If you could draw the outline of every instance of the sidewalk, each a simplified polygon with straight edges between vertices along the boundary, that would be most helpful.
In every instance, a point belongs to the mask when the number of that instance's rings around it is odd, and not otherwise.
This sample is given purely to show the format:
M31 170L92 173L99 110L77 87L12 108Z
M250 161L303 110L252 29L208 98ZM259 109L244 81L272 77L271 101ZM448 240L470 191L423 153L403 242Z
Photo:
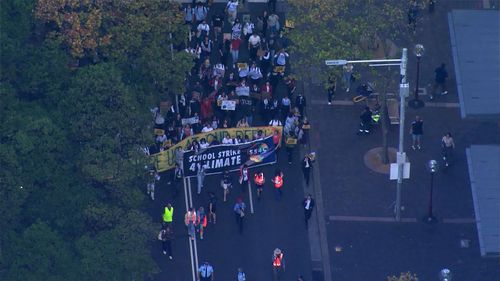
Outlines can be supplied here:
M450 93L446 96L439 96L432 102L425 98L426 107L416 110L407 108L405 132L405 149L411 163L411 179L403 181L402 200L402 223L393 222L393 207L396 183L389 180L389 175L379 174L370 170L364 165L363 158L366 151L382 145L381 129L377 126L369 136L359 136L355 134L364 104L351 104L352 93L346 94L338 87L337 103L332 106L327 105L325 90L318 84L310 84L307 95L311 105L307 111L315 129L310 138L317 150L327 230L332 276L332 280L340 281L361 280L386 280L387 275L397 275L401 272L410 271L417 274L420 280L437 280L438 272L443 268L452 269L454 280L481 281L496 281L500 274L499 259L481 259L479 250L465 154L465 148L472 143L477 144L500 143L500 130L497 121L463 121L456 106L444 106L458 103L453 77L449 78ZM416 61L412 53L412 45L421 43L427 48L421 63L421 88L433 82L434 70L441 62L446 62L450 77L453 71L446 13L455 3L447 1L439 1L435 14L428 18L425 11L413 42L408 42L409 56L408 71L411 93L415 86L415 72ZM446 171L441 170L436 174L434 184L434 212L440 221L435 225L428 225L421 222L422 217L426 215L429 201L430 176L426 168L427 162L432 159L440 160L440 140L443 134L448 131L452 132L456 145L456 162ZM408 132L415 115L421 116L424 121L423 150L411 151L411 137ZM392 126L389 135L389 147L397 147L398 126Z

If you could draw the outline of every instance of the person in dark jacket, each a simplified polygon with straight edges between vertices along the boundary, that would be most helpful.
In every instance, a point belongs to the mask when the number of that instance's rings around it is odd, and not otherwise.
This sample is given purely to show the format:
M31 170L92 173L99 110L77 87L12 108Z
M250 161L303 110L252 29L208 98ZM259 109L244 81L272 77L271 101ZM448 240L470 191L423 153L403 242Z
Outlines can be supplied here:
M308 194L303 201L302 204L304 211L305 218L305 222L306 230L308 227L308 221L311 217L313 209L315 205L315 202L311 194Z
M372 121L372 112L368 106L367 106L360 116L361 122L358 134L369 134L371 129Z

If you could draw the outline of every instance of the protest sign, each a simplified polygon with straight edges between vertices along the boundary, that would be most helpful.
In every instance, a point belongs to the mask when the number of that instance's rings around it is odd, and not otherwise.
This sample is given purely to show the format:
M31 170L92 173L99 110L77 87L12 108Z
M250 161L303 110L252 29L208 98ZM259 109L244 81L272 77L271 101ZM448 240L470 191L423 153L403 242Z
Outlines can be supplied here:
M232 144L216 145L196 151L192 150L184 152L183 157L184 176L189 177L196 176L199 167L203 166L205 170L205 174L219 174L225 171L234 171L239 170L241 166L245 164L250 167L272 164L276 162L275 146L270 135L269 137L242 144Z
M238 128L217 129L206 133L197 134L186 138L174 145L168 149L152 155L157 171L162 172L175 168L175 164L182 161L181 157L176 157L176 151L178 150L183 151L188 149L194 140L200 141L204 137L210 144L214 139L221 140L227 134L232 138L239 136L244 139L246 135L249 139L253 139L253 137L258 131L262 131L262 133L265 137L273 135L274 131L278 131L278 135L282 136L283 130L283 126L264 126L260 127Z

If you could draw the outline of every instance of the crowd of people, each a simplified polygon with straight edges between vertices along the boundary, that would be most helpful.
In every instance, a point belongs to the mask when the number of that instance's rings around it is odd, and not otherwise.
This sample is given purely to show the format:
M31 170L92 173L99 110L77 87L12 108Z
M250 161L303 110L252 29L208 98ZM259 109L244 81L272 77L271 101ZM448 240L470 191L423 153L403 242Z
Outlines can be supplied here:
M179 95L177 104L169 104L165 107L160 106L152 109L154 115L156 144L148 150L151 155L168 148L187 137L221 128L248 127L259 125L284 125L285 137L300 138L303 144L306 140L304 128L308 128L308 122L304 115L306 99L297 89L296 80L290 73L289 55L287 49L289 44L279 17L274 11L272 6L256 19L249 16L242 17L238 15L238 1L232 0L228 2L224 13L212 12L209 6L201 2L187 5L183 10L185 22L190 31L189 39L185 51L193 56L194 66L186 76L185 92ZM240 139L226 140L226 143L236 143L253 140L257 136L245 136ZM212 143L196 142L194 146L224 143L216 139ZM282 87L283 91L278 91L278 87Z
M293 148L298 144L307 144L310 125L305 115L306 97L297 89L296 80L290 72L290 54L286 51L289 43L285 35L282 19L276 14L276 1L269 1L268 9L256 18L238 15L238 5L242 4L236 0L229 0L223 12L211 11L211 7L202 1L186 5L183 9L185 24L190 29L188 44L184 50L193 56L194 66L186 76L185 92L179 95L177 104L171 103L153 109L155 134L155 145L148 148L147 153L153 154L169 148L188 137L222 128L242 128L256 126L283 126L283 137L276 129L272 137L275 145L283 143L288 153L288 160L291 164ZM191 241L197 237L203 241L206 226L217 223L217 208L218 198L215 192L209 192L208 202L197 208L190 207L184 215L184 223ZM248 167L242 165L237 181L242 189L232 205L238 232L242 233L247 210L243 195L247 186L255 186L258 200L262 197L263 187L266 181L262 170L256 171L254 175L249 174ZM157 238L162 241L162 253L173 259L171 242L173 238L172 220L174 209L170 203L165 206L162 218L163 226ZM263 138L263 131L258 131L253 136L248 135L232 138L227 134L221 139L193 141L186 150L201 150L211 145L224 144L237 144ZM221 175L220 181L225 202L236 183L228 171ZM273 184L276 200L280 200L284 178L283 174L278 168L275 174L269 177L269 182ZM214 267L205 261L200 267L198 273L200 280L212 280L214 275ZM167 176L168 184L174 184L175 194L183 176L181 165L177 165L171 176ZM284 268L283 253L277 248L273 254L273 268L276 272ZM314 205L309 194L303 204L306 221L306 226ZM306 156L302 162L302 168L308 185L309 173L313 159ZM149 175L152 185L148 183L148 193L154 194L154 183L160 176L152 170ZM203 188L204 170L201 166L198 170L198 195ZM241 268L237 272L237 280L245 280L245 274Z

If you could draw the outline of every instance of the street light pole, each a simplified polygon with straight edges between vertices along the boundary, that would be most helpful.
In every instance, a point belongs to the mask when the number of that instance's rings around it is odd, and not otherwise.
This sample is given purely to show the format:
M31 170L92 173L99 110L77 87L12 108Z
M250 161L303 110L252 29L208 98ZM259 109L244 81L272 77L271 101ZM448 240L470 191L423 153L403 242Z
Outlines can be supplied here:
M423 220L427 223L431 224L437 222L437 218L433 216L433 187L434 175L437 170L437 161L435 160L430 160L428 165L429 170L431 174L430 189L429 199L428 214Z
M397 180L397 191L395 205L395 217L396 221L401 221L401 192L404 173L403 174L404 164L406 161L406 155L404 152L404 135L405 129L404 125L405 119L405 98L409 96L409 85L406 80L407 64L408 59L407 48L403 48L401 59L389 59L367 60L326 60L325 63L328 66L340 66L345 65L348 63L370 63L370 66L383 66L400 65L400 74L401 78L399 91L400 99L399 145L397 156L398 173Z
M395 218L398 223L401 219L401 194L403 178L404 163L406 162L406 156L404 152L405 114L405 99L409 94L409 86L406 79L407 59L407 48L403 48L400 69L400 73L401 79L399 97L400 95L400 111L399 134L399 141L397 158L398 172L396 193L395 210Z
M414 53L417 58L417 66L416 81L414 95L414 99L409 102L409 106L415 109L423 107L426 104L421 100L419 98L419 88L420 64L421 58L424 54L425 50L424 46L421 44L417 44L414 49Z

